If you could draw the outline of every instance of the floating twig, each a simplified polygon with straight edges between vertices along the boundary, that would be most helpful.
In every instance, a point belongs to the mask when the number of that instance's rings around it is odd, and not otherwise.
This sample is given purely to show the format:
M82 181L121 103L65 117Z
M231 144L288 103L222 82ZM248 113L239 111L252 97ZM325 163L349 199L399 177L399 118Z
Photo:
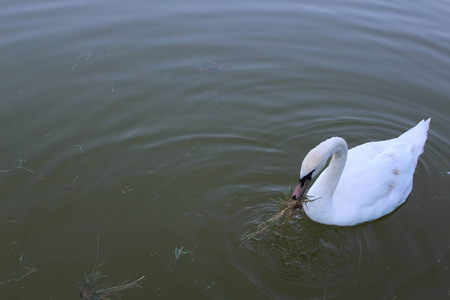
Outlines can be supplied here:
M166 76L162 78L164 81L164 83L167 83L167 81L170 75L168 72Z
M195 65L190 63L187 61L185 61L185 65L186 64L197 69L202 72L215 71L215 72L221 70L224 65L219 65L218 63L214 62L210 62L203 64L199 65Z
M75 58L84 58L84 60L82 62L89 64L91 66L97 67L98 69L98 66L88 61L94 53L94 50L90 50L87 52L78 52L74 55L72 56ZM72 71L81 63L80 61L72 66Z
M109 45L111 46L103 51L105 52L109 52L113 50L114 49L118 48L120 46L118 45Z
M68 147L78 147L80 150L81 154L85 154L84 153L83 149L81 145L68 145Z
M131 187L127 186L123 188L121 188L122 193L125 194L134 190L134 188L129 188Z
M18 159L19 163L18 166L14 166L12 169L0 170L1 173L6 173L17 169L18 170L24 170L28 172L38 179L41 180L45 178L35 175L35 173L31 170L27 168L23 167L22 168L22 164L27 160L25 159Z
M198 245L198 243L194 248L193 250L189 251L183 251L184 247L178 248L176 247L174 251L174 258L169 264L167 268L168 271L172 271L175 266L180 258L184 255L194 253Z
M190 213L185 212L184 215L184 217L191 215L195 215L201 217L205 217L205 216L199 213L195 212L188 212Z
M76 176L73 180L71 185L70 186L66 186L61 189L63 189L67 191L71 190L76 188L76 182L78 178L78 176Z

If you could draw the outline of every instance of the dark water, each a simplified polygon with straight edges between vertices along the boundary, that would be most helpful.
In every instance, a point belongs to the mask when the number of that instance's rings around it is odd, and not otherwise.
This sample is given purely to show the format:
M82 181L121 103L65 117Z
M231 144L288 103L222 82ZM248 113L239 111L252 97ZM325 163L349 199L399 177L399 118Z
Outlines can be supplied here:
M450 167L449 162L450 62L450 2L446 1L244 1L1 1L0 6L0 67L0 299L79 299L78 280L93 267L97 253L105 265L103 282L112 285L146 276L141 288L120 293L124 299L450 299ZM297 179L300 163L307 151L326 138L336 135L343 136L351 147L369 141L393 138L428 116L432 118L428 141L415 173L414 188L407 202L391 215L374 222L353 227L323 226L300 215L280 234L274 233L241 246L240 238L274 208L272 199L281 197ZM175 249L186 251L172 264Z

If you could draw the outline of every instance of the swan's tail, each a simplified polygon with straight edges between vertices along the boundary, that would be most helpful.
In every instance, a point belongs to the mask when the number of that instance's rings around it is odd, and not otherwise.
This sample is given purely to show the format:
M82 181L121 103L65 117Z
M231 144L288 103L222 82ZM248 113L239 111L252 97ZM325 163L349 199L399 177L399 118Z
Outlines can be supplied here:
M428 131L431 118L426 119L428 120L423 120L419 122L416 126L410 129L401 135L400 134L399 139L403 139L411 141L413 154L418 157L418 156L423 153L423 149L426 141L427 139L427 133Z

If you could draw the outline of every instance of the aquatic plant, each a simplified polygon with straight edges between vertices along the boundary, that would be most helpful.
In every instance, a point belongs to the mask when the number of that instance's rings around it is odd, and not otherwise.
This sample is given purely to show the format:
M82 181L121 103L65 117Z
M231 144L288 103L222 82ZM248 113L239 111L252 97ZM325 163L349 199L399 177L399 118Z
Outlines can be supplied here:
M102 266L104 265L98 262L99 254L99 237L97 240L97 253L95 261L91 271L84 274L81 280L79 280L80 294L80 298L84 300L102 300L111 299L111 297L115 297L121 299L118 294L119 292L130 288L134 288L138 287L141 288L140 283L145 279L145 275L133 281L125 281L119 284L114 286L110 286L107 284L101 284L101 280L107 276L103 275Z
M242 236L241 241L246 242L260 235L267 230L281 230L283 226L290 222L293 218L296 212L301 212L304 203L314 201L314 199L310 199L304 196L300 199L296 200L292 199L292 187L290 192L284 194L283 198L274 199L275 205L277 209L275 213L263 221L254 221L251 223L257 223L256 231L248 232Z

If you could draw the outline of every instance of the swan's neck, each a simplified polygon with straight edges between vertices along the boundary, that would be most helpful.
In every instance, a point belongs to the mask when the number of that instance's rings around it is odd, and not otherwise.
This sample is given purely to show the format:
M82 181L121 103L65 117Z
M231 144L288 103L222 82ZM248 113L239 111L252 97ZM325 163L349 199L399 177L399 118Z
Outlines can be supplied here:
M324 146L325 154L327 160L331 155L332 157L329 165L323 173L322 178L323 176L322 183L331 194L331 199L338 184L347 160L348 147L344 139L340 138L332 138L324 142ZM325 142L330 142L326 144Z
M347 144L343 138L333 137L323 142L317 146L318 149L321 153L325 162L330 156L332 157L328 167L321 174L308 192L308 195L317 200L308 203L308 208L305 207L305 210L314 210L314 213L319 213L323 217L329 218L328 213L333 212L333 196L340 179L346 163L348 149Z

